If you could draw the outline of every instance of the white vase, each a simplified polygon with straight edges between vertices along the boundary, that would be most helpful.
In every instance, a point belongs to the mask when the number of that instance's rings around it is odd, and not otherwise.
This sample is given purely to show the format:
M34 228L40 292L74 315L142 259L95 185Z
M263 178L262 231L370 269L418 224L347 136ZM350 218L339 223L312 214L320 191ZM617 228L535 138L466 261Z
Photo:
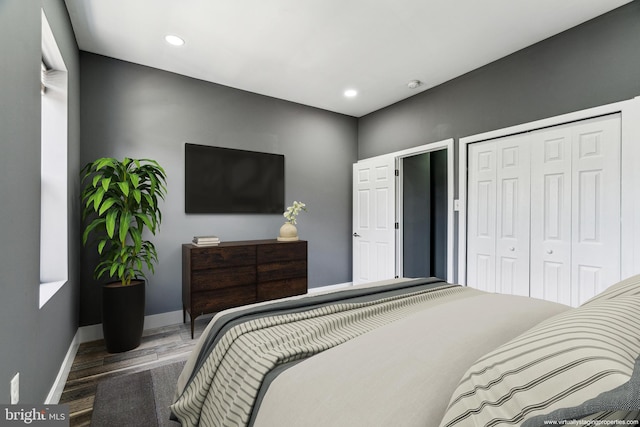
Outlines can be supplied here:
M299 240L298 237L297 230L296 226L289 222L285 222L280 229L279 235L277 239L279 241L295 241Z

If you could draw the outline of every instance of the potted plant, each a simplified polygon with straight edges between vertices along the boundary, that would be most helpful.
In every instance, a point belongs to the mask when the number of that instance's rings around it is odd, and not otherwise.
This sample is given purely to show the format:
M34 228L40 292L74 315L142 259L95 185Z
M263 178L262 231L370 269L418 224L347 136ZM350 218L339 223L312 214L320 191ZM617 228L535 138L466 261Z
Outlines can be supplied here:
M114 158L101 158L87 164L81 171L83 187L82 193L84 230L82 241L85 246L91 234L95 239L100 260L93 273L97 279L107 276L116 280L103 286L102 316L104 337L107 349L111 353L122 352L135 348L140 344L144 321L145 291L146 276L143 267L154 273L154 264L158 261L156 249L152 242L144 240L143 233L145 229L155 235L162 218L158 203L166 195L166 173L155 160L125 158L121 161Z

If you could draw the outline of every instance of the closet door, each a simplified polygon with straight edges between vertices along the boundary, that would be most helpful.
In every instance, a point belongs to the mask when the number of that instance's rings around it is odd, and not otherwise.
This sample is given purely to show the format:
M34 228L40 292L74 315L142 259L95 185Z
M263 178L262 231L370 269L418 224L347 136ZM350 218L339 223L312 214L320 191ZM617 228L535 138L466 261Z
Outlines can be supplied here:
M527 135L517 135L471 145L469 149L469 176L468 275L467 282L469 286L488 291L521 295L529 295L529 181L530 173L529 144Z
M529 296L529 250L530 186L530 144L528 135L518 135L513 137L502 138L496 141L497 161L497 195L496 256L497 292L509 294Z
M482 290L492 292L497 291L496 286L496 214L497 210L496 197L496 144L493 140L470 145L468 156L469 160L468 179L469 194L468 198L467 259L468 266L467 285Z
M576 125L572 134L572 159L573 163L572 178L573 195L572 200L572 286L571 305L578 305L620 280L620 243L621 217L620 128L620 114L595 119Z
M566 304L571 304L571 265L572 215L571 128L567 126L562 126L532 133L531 180L531 283L530 296Z
M584 121L539 131L532 133L531 194L531 296L575 306L580 304L620 279L620 123L618 114Z

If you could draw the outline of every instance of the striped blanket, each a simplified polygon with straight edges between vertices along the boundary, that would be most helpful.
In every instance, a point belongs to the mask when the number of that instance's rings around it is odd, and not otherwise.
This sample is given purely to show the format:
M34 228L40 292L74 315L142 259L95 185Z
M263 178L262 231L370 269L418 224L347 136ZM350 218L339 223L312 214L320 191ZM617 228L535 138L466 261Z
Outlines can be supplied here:
M184 425L249 426L265 378L276 368L304 359L339 345L361 335L420 311L425 304L437 298L464 290L464 288L434 279L418 279L398 284L380 287L372 290L354 290L341 294L339 302L331 294L266 305L257 310L236 312L219 318L208 328L209 332L201 349L191 377L171 408L173 415Z

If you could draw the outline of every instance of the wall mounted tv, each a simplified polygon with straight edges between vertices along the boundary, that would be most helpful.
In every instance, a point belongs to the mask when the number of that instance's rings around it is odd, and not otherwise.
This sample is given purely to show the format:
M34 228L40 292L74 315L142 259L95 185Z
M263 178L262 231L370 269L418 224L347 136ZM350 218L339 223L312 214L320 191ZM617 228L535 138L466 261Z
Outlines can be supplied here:
M283 213L285 184L284 177L284 155L192 144L185 143L185 213Z

